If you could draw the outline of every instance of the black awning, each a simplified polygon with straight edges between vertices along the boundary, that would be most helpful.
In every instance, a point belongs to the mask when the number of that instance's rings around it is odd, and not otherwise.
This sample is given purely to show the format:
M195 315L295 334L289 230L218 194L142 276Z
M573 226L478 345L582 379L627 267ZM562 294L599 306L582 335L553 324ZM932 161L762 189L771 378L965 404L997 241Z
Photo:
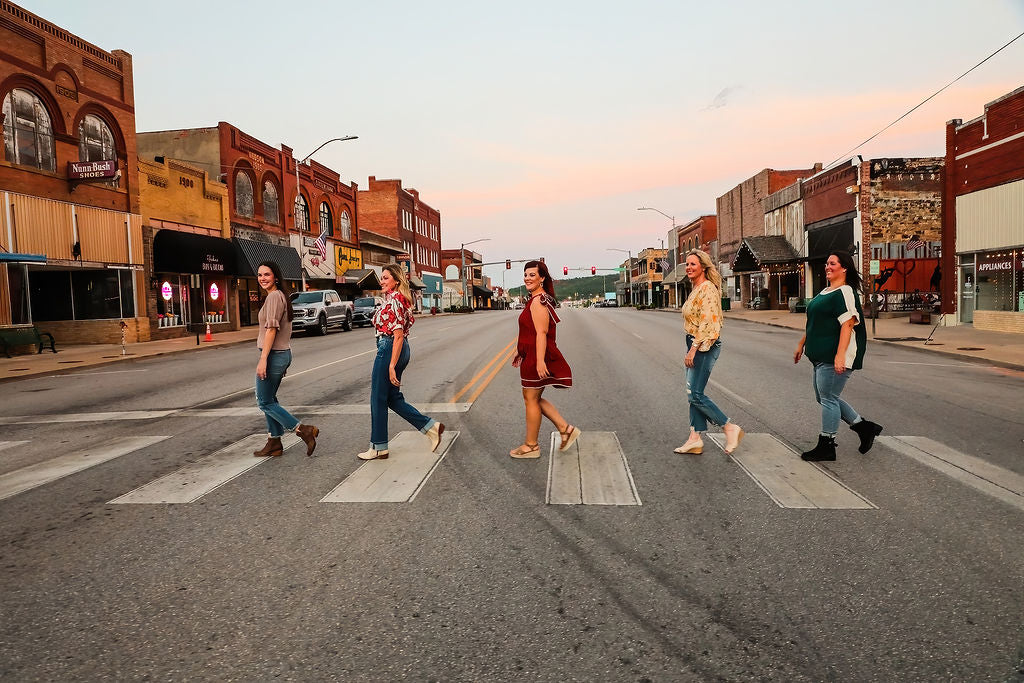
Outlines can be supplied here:
M807 234L808 246L808 260L822 260L827 259L829 254L835 250L844 250L853 253L854 239L854 220L846 220L821 227L808 226Z
M488 298L492 296L492 291L485 288L474 284L473 287L473 291L474 295L482 296Z
M164 228L156 233L153 240L154 272L190 274L204 274L237 275L237 262L235 252L230 241L224 238L181 232Z
M238 275L245 277L255 277L260 264L266 261L274 261L280 267L282 276L287 280L297 281L302 280L302 269L300 256L296 250L289 246L283 246L235 237L234 242L237 248L238 258Z

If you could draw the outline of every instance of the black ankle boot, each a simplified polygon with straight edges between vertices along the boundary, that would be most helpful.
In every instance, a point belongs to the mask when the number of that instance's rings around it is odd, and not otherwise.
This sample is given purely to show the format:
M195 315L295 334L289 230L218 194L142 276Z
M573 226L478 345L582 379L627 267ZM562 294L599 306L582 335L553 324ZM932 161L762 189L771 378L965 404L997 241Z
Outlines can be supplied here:
M851 430L855 431L860 437L859 453L866 454L871 448L874 440L883 430L882 426L867 420L863 420L850 426Z
M806 461L836 461L836 443L834 437L831 436L819 435L817 445L811 450L801 454L801 458Z

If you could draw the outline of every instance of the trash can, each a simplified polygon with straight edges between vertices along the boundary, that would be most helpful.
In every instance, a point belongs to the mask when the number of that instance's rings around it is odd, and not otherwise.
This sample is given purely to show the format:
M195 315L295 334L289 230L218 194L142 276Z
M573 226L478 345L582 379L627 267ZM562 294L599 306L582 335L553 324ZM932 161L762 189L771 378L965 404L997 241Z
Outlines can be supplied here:
M731 310L731 297L721 297L721 307L723 311L727 311Z
M788 308L790 313L794 313L797 311L797 307L800 301L800 297L788 297Z

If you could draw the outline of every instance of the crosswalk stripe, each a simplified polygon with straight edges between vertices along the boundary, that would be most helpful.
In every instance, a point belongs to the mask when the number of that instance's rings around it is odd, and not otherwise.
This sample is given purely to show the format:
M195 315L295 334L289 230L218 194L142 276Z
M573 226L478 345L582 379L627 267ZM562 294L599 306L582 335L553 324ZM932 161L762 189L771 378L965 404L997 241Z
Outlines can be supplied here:
M560 438L557 431L551 433L546 504L637 506L641 503L628 463L615 433L589 431L582 434L576 442L565 452L558 452Z
M169 410L125 411L17 416L0 417L0 425L123 421L153 419L168 417L190 417L209 418L262 416L257 406L238 406L225 408L189 408ZM289 410L295 415L370 415L369 403L359 404L337 404L298 406L289 406ZM427 414L455 414L468 412L473 404L469 402L453 403L416 403L418 408Z
M28 443L30 442L22 440L23 441L0 441L0 451L17 446Z
M949 476L958 481L1021 510L1024 510L1024 476L992 464L980 458L965 454L926 437L912 436L889 436L876 438L877 442Z
M139 437L119 437L110 439L102 446L95 447L51 459L38 464L30 465L0 476L0 500L5 499L108 461L134 451L150 446L170 437L168 436L143 436Z
M368 502L373 503L396 502L412 502L459 435L458 431L445 431L437 451L432 453L429 449L429 442L421 433L413 431L403 431L389 441L389 458L367 461L319 501L333 503Z
M797 509L878 509L875 505L814 463L801 460L798 454L768 433L748 433L737 450L730 456L741 468L779 507ZM724 434L713 434L708 437L724 451Z
M178 504L191 503L270 459L253 457L253 452L260 449L267 440L266 433L251 435L173 472L148 483L112 500L107 504ZM286 450L300 441L294 433L287 433L281 440Z

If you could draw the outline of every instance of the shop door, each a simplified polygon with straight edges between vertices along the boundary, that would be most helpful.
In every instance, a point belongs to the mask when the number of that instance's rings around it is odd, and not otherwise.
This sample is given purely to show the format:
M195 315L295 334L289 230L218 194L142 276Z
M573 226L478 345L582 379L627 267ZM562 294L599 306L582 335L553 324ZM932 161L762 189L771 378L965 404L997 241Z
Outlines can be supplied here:
M975 299L977 288L975 280L974 264L961 268L960 280L961 286L960 309L960 321L966 323L973 323L973 312L975 308Z

